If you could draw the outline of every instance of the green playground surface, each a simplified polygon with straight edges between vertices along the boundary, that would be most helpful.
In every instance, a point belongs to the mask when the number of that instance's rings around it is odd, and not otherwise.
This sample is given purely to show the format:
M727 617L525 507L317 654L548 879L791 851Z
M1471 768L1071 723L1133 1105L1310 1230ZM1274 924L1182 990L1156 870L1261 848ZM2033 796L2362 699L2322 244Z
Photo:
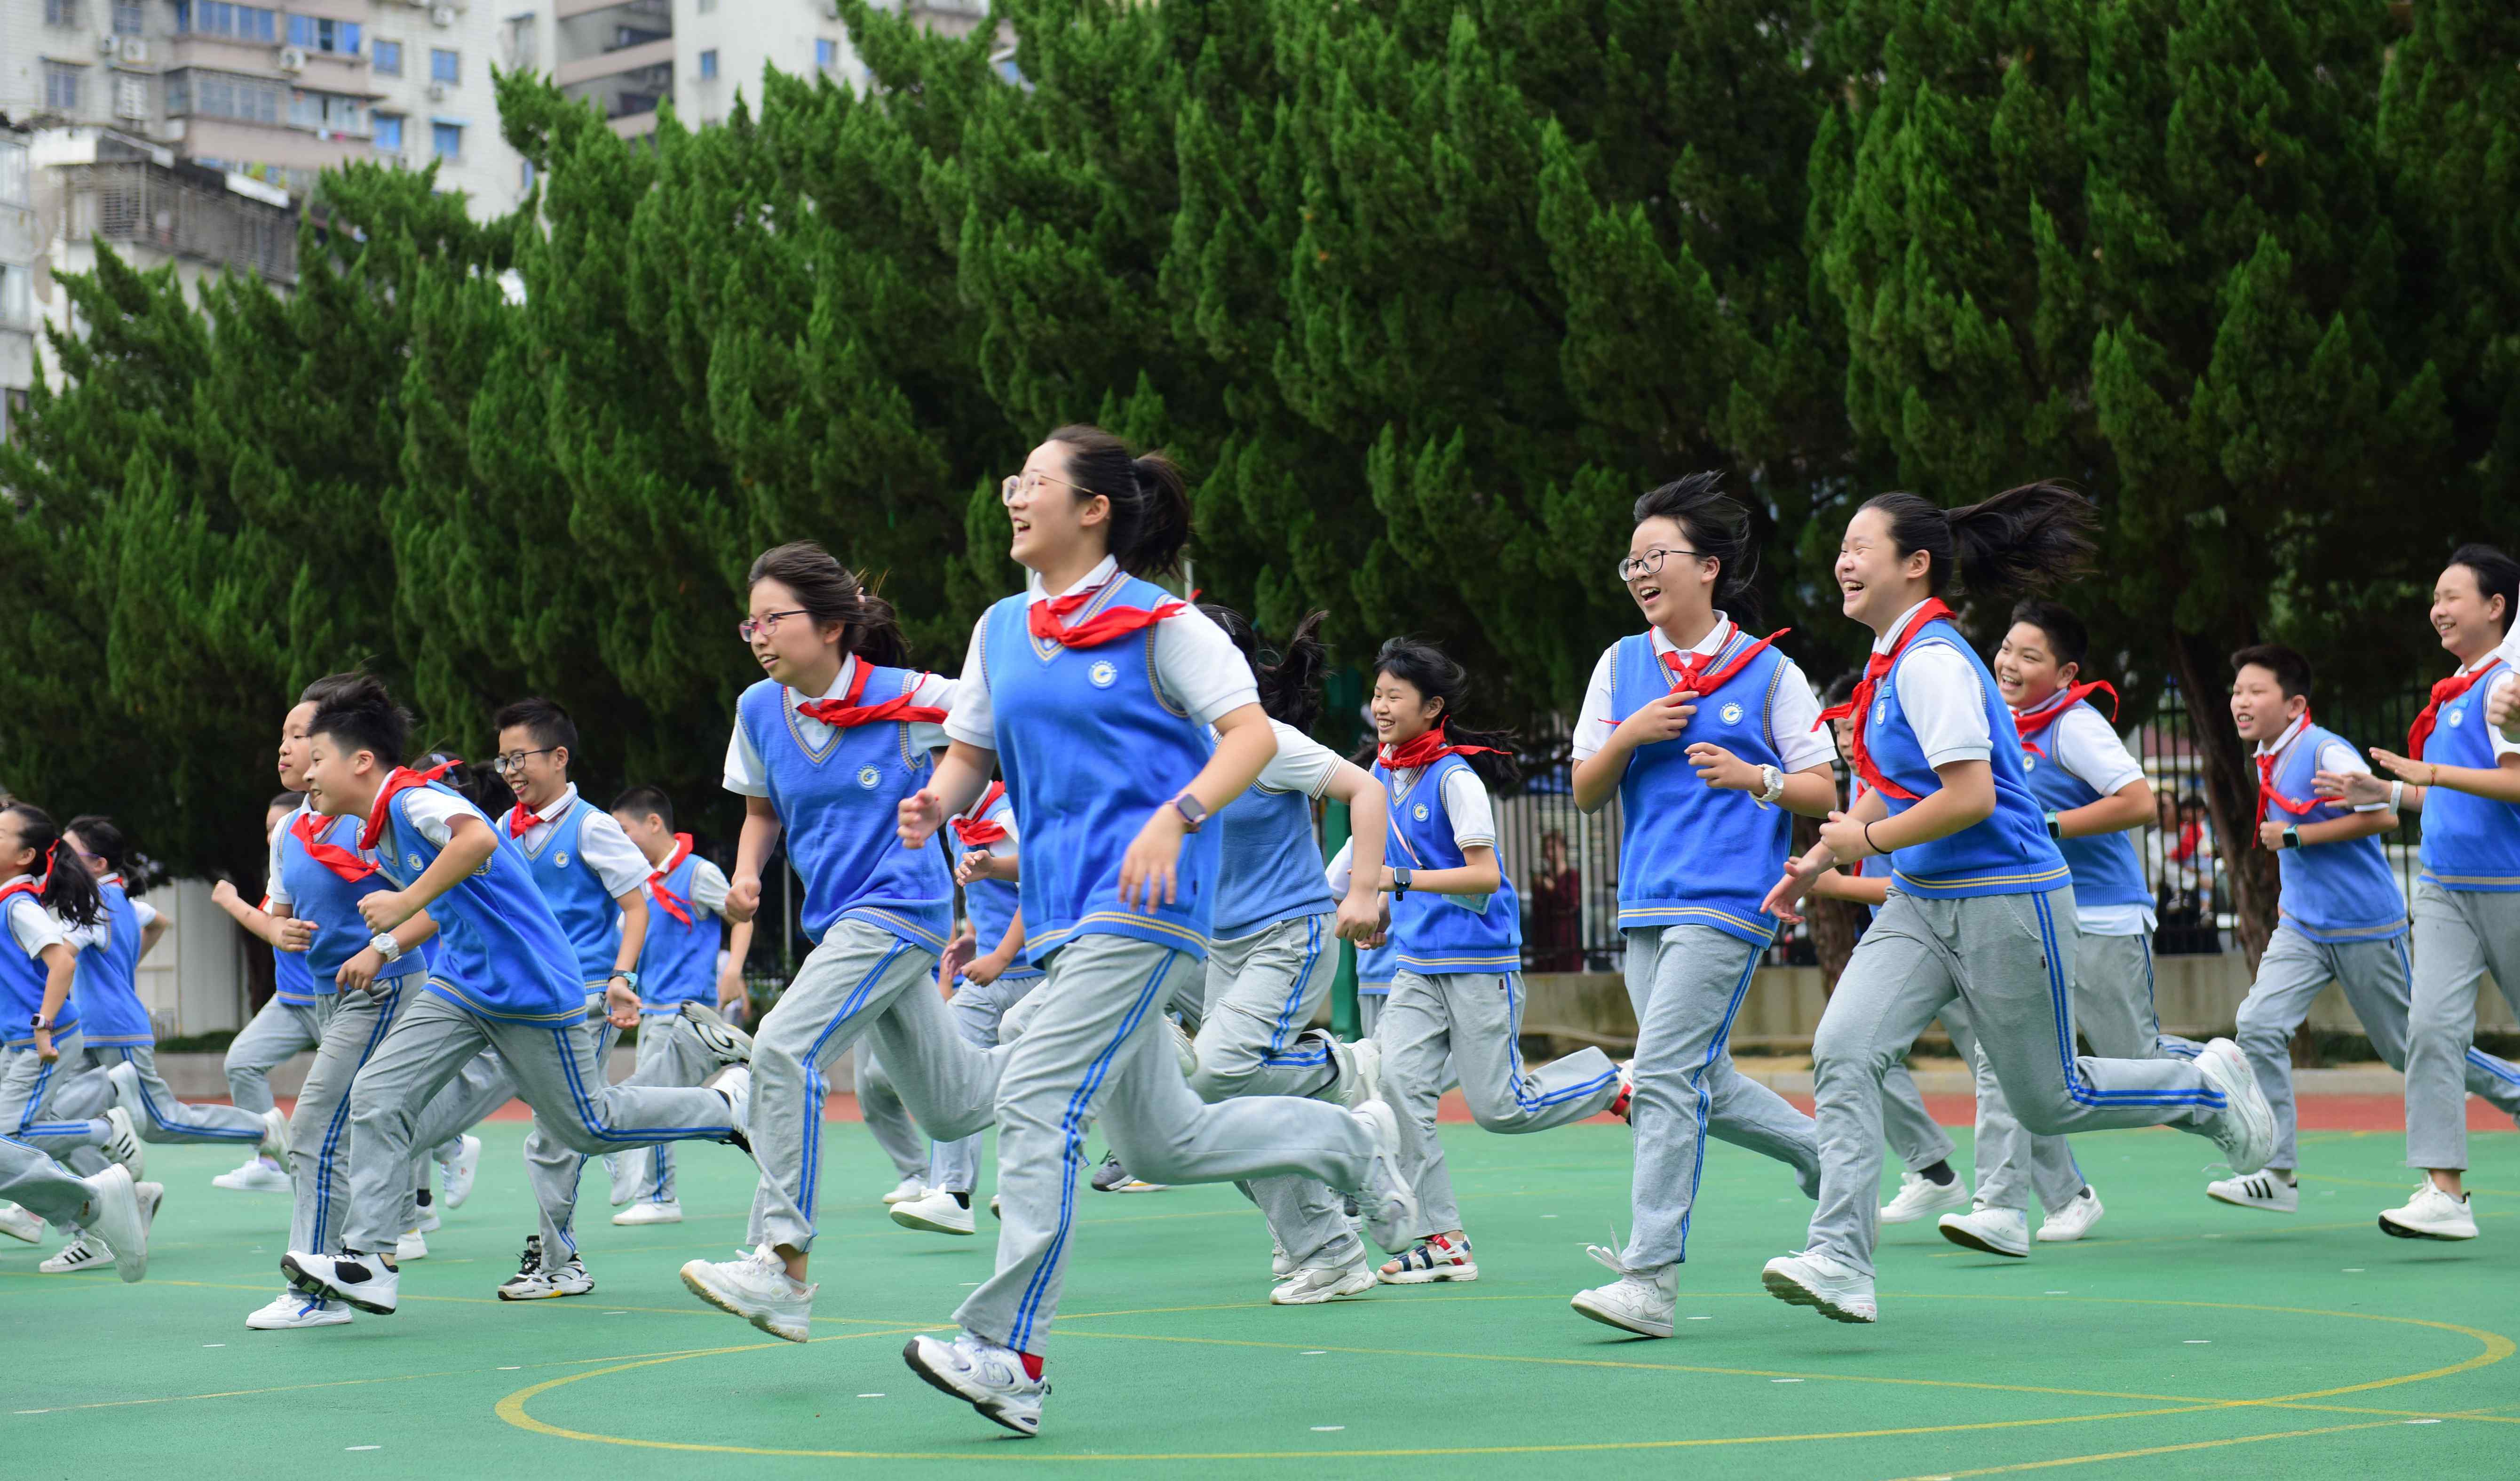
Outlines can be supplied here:
M1531 1477L1615 1466L1830 1480L2041 1472L2150 1477L2511 1475L2520 1439L2520 1134L2473 1137L2482 1238L2463 1245L2390 1240L2372 1223L2411 1185L2397 1133L2305 1133L2303 1212L2290 1218L2225 1208L2202 1198L2211 1144L2167 1131L2099 1134L2076 1144L2109 1213L2091 1239L2013 1262L1958 1250L1922 1224L1885 1231L1877 1327L1835 1325L1760 1291L1760 1264L1798 1245L1808 1206L1776 1165L1718 1144L1705 1175L1673 1341L1639 1340L1574 1317L1566 1298L1606 1276L1582 1250L1626 1226L1629 1133L1594 1124L1519 1139L1450 1126L1445 1134L1483 1275L1475 1284L1391 1289L1328 1307L1270 1308L1266 1228L1230 1186L1113 1196L1083 1192L1043 1436L1014 1438L922 1384L897 1356L910 1332L937 1329L993 1260L992 1223L968 1240L899 1229L877 1203L894 1178L859 1126L835 1124L829 1138L813 1343L779 1343L689 1297L674 1274L687 1259L731 1257L743 1229L751 1165L725 1148L684 1149L684 1225L618 1229L606 1222L601 1168L586 1182L591 1296L515 1305L492 1298L533 1223L518 1154L523 1125L492 1122L477 1190L406 1271L401 1314L310 1331L248 1332L242 1318L278 1290L287 1199L212 1189L232 1147L153 1147L149 1174L169 1187L147 1283L35 1272L53 1246L0 1246L12 1375L0 1400L0 1475L92 1477L102 1456L190 1478L300 1475L603 1477L909 1475Z

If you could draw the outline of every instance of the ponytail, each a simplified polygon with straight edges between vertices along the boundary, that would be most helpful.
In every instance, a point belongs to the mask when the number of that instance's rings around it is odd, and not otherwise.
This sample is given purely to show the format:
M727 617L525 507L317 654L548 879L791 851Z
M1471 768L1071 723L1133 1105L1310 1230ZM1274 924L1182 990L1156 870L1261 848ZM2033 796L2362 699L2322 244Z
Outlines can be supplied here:
M768 549L753 561L746 579L747 589L765 579L777 580L794 592L798 604L817 625L839 624L843 628L840 646L843 656L854 655L878 667L905 668L911 655L892 604L866 588L859 579L815 541L797 541Z
M1263 663L1264 650L1261 639L1249 621L1233 609L1217 604L1201 604L1199 609L1223 629L1254 671L1261 706L1270 717L1298 730L1310 731L1321 712L1321 680L1327 666L1327 651L1318 634L1328 614L1318 610L1306 616L1279 650L1274 663Z
M1893 542L1900 558L1923 549L1929 556L1929 590L1939 596L1957 580L1972 597L2009 598L2049 587L2082 573L2094 553L2092 510L2088 498L2058 483L2041 482L2014 487L1976 504L1946 511L1912 492L1876 494L1862 507L1880 510L1889 521Z
M21 844L36 854L37 901L47 909L73 926L92 926L104 918L104 906L98 886L74 851L63 846L62 831L48 813L28 803L15 801L2 810L18 818Z
M1099 428L1080 424L1058 428L1046 439L1067 446L1070 482L1085 496L1103 496L1110 504L1107 548L1118 567L1144 579L1177 569L1192 532L1192 512L1185 476L1177 465L1160 450L1133 456L1124 440Z
M1472 730L1460 720L1461 706L1469 688L1468 671L1429 642L1406 637L1384 642L1374 661L1374 671L1410 683L1423 698L1442 702L1434 723L1443 726L1452 744L1492 747L1493 752L1462 758L1490 786L1510 787L1520 780L1520 769L1515 757L1519 739L1509 730Z

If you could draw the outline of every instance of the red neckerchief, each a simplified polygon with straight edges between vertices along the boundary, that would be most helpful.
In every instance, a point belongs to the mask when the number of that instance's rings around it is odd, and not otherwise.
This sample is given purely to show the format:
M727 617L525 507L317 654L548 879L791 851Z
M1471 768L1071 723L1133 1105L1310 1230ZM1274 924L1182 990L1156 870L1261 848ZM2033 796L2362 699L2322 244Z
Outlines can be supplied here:
M913 704L913 693L903 693L875 706L864 706L859 703L871 675L872 666L860 658L854 662L854 672L844 698L799 702L797 713L840 730L884 721L940 723L948 717L943 709Z
M2320 804L2318 798L2297 802L2279 793L2272 781L2274 769L2290 750L2288 745L2283 751L2254 756L2259 778L2258 801L2255 822L2262 825L2266 820L2270 802L2295 817L2308 813ZM2309 708L2306 704L2292 744L2297 745L2305 738L2313 723Z
M1822 710L1819 723L1851 717L1851 766L1866 786L1890 798L1913 802L1917 796L1884 777L1870 759L1866 740L1872 699L1880 682L1904 651L1932 622L1954 618L1953 610L1936 597L1922 605L1888 653L1874 652L1868 659L1864 675L1847 703Z
M1107 583L1102 586L1028 604L1027 623L1031 637L1055 641L1069 649L1093 648L1145 628L1187 609L1187 603L1166 599L1151 609L1112 606L1074 625L1067 625L1065 619L1092 601Z
M514 806L505 820L511 840L521 839L540 823L553 820L530 809L519 800Z
M958 837L966 848L979 849L1003 840L1009 835L1004 825L987 819L986 815L1003 796L1005 791L1003 781L993 781L978 803L965 814L960 814L951 819L951 824Z
M2042 756L2046 755L2031 738L2050 727L2066 710L2096 692L2105 692L2111 700L2111 720L2116 719L2121 698L2106 680L2097 680L2066 687L2042 707L2014 715L2017 734L2026 752Z
M424 787L438 780L462 763L458 760L451 759L426 771L416 772L405 766L397 766L384 783L362 829L358 847L363 850L373 850L382 833L390 805L395 797L404 791Z
M330 818L319 823L316 813L301 810L291 822L290 829L310 856L345 882L356 883L375 873L377 866L362 859L355 854L322 840L322 834L330 828Z
M649 875L651 891L659 905L666 913L688 927L693 923L688 900L676 895L666 887L665 881L694 852L693 836L687 833L675 833L674 837L675 847L667 861Z
M2490 659L2484 666L2463 675L2453 675L2435 682L2431 687L2429 701L2411 724L2408 733L2406 754L2410 760L2423 761L2425 744L2436 725L2440 711L2448 704L2455 701L2496 669L2498 660Z
M1444 725L1439 723L1411 741L1397 748L1386 745L1378 749L1377 759L1386 769L1393 771L1418 769L1432 764L1446 756L1465 756L1475 754L1504 754L1496 748L1472 745L1453 745L1448 742Z
M1732 660L1721 667L1709 670L1715 655L1692 652L1686 654L1670 651L1658 652L1660 663L1676 677L1675 690L1685 689L1701 696L1711 694L1746 667L1757 655L1792 629L1780 629L1747 646ZM1728 632L1725 642L1732 641Z

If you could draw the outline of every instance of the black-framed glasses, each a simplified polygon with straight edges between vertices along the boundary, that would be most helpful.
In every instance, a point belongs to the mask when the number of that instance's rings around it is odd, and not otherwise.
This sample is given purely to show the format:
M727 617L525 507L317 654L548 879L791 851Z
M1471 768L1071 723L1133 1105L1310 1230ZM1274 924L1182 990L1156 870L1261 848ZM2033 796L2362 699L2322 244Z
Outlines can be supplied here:
M492 768L503 776L522 769L526 758L539 755L549 755L562 748L556 746L531 750L521 750L494 757L491 763Z
M1029 494L1042 483L1057 483L1069 487L1079 494L1089 498L1096 496L1092 491L1068 480L1044 473L1035 472L1026 475L1011 476L1003 480L1001 486L1002 503L1012 504L1019 493Z
M806 609L790 609L769 613L759 620L748 618L742 621L736 626L742 640L748 644L753 641L756 635L774 635L781 620L789 615L810 615Z
M1617 568L1618 578L1623 581L1631 580L1638 577L1658 574L1662 569L1667 557L1677 555L1702 560L1710 558L1692 550L1653 548L1642 555L1622 559Z

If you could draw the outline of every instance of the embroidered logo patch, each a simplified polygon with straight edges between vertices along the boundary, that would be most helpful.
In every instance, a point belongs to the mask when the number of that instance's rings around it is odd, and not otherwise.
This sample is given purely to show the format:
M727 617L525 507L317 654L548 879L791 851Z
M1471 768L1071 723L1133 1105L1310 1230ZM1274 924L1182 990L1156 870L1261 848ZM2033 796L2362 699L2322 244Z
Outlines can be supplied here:
M408 868L414 871L422 871L424 867L421 857L415 853L408 853L405 856L405 861Z
M2025 772L2035 770L2039 764L2039 757L2035 754L2025 753L2022 762Z
M1424 803L1418 803L1413 809L1413 815L1416 820L1422 822L1427 820L1429 816L1429 810Z
M1087 677L1092 684L1100 688L1107 688L1115 682L1117 674L1115 666L1107 661L1097 661L1089 669Z
M1742 707L1737 703L1728 703L1722 708L1720 715L1723 721L1728 724L1738 724L1743 717Z
M1876 701L1872 711L1872 723L1877 724L1883 723L1886 718L1886 701Z
M570 863L570 856L564 850L554 853L554 864L556 868L567 868Z
M875 766L871 764L861 767L857 773L857 780L861 787L870 790L877 788L880 781L880 771Z
M2453 727L2461 726L2466 712L2461 709L2454 709L2450 711L2446 717L2448 724Z

